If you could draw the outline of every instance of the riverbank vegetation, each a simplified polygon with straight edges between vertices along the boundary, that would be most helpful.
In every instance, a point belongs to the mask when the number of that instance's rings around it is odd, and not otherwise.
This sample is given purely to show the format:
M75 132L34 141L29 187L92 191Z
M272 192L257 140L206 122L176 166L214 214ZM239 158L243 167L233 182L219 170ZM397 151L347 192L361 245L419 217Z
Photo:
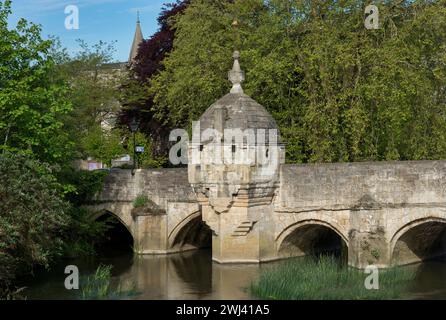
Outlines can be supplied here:
M100 265L97 269L95 273L91 275L81 279L81 283L80 298L83 300L112 300L123 299L131 297L137 294L137 292L133 287L129 290L124 290L122 283L118 283L114 284L112 280L112 271L113 267L109 265Z
M399 268L394 268L379 271L379 290L366 290L365 281L368 275L360 270L349 268L344 265L340 264L339 260L331 256L322 256L318 258L312 257L296 258L281 262L276 266L261 273L259 279L251 284L249 290L254 297L262 299L283 300L377 300L399 299L404 297L415 274L407 269Z
M78 204L73 198L74 190L83 190L89 186L82 183L82 188L75 184L70 186L75 189L67 193L65 186L57 177L57 169L28 156L6 152L0 155L0 220L0 291L7 292L7 287L15 292L14 281L17 277L28 274L32 274L35 267L40 266L48 268L55 261L61 258L71 258L95 254L95 248L109 227L106 222L90 221L89 212L77 206Z
M35 265L48 266L54 258L62 253L63 236L61 231L70 226L69 205L60 194L61 186L52 174L49 167L27 157L23 155L17 155L1 154L0 159L0 282L0 288L8 288L17 275L21 274L30 273Z

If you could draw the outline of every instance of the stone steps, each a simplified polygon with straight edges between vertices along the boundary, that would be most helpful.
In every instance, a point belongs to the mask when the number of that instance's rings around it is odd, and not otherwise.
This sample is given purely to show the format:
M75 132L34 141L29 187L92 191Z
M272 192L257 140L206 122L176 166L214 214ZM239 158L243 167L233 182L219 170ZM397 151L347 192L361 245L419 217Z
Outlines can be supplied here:
M239 225L233 233L232 236L236 237L245 236L253 229L254 223L255 222L248 221L244 221L246 222L242 222L241 225Z

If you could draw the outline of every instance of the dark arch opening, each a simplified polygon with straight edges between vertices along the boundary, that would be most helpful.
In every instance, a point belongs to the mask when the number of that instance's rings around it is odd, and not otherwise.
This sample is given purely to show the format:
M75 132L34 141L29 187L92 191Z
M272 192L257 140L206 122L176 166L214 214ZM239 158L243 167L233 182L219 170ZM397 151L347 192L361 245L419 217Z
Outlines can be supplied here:
M406 231L397 241L394 248L392 258L394 264L401 265L414 263L438 258L446 255L446 222L432 221L434 222L426 222L413 227Z
M283 257L307 256L308 255L317 257L321 255L332 255L346 263L347 253L348 252L346 243L339 234L332 229L322 225L314 224L310 224L299 227L289 234L283 241L279 250L280 255Z
M180 230L176 236L172 246L173 248L182 250L210 248L212 247L212 232L210 228L203 222L201 216L193 219L189 222Z
M133 238L131 234L124 224L113 214L107 211L102 215L96 219L96 221L104 223L106 228L104 235L97 244L96 249L99 253L107 255L109 254L124 253L128 253L133 252L133 246L134 242Z

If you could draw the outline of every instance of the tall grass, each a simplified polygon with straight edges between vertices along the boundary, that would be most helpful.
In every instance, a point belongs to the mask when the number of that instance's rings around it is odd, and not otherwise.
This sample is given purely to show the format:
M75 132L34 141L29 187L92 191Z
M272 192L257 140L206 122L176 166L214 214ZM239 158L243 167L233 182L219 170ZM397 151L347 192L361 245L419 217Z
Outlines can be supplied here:
M137 292L133 289L126 291L123 290L120 283L116 286L112 286L112 266L108 266L100 265L94 274L82 279L81 284L81 288L80 292L82 300L106 300L121 299L132 296L137 295Z
M372 299L376 300L397 299L403 297L410 283L415 278L415 273L403 268L394 268L379 271L379 290L366 290L365 285L365 279L369 275L360 270L349 268L340 264L336 258L329 256L322 256L318 259L309 257L287 260L269 270L262 272L258 280L252 283L249 289L252 295L258 298L277 300L364 300Z

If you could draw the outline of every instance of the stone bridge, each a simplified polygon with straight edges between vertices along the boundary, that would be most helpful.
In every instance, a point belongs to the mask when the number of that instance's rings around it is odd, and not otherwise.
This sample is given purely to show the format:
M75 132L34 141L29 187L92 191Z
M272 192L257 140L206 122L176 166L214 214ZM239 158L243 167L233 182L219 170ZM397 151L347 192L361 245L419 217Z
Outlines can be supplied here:
M318 249L318 245L326 239L332 243L337 240L348 250L348 260L350 265L361 268L371 264L384 267L396 264L407 264L445 253L446 237L446 161L427 161L423 162L399 162L299 165L280 165L280 183L272 201L272 209L252 225L248 222L246 226L233 224L230 236L243 254L231 253L218 255L217 262L262 262L307 254ZM189 182L187 169L163 169L159 170L138 170L134 176L127 170L113 170L106 179L105 186L90 209L98 216L104 212L111 212L125 225L134 238L134 249L137 254L167 254L197 248L204 245L206 227L202 221L202 208ZM133 201L140 195L146 195L158 208L155 213L150 207L147 212L134 213ZM219 235L213 234L214 243Z
M194 193L188 182L187 169L163 169L161 170L138 170L133 177L130 170L114 170L106 177L103 190L96 198L93 205L87 206L95 219L106 213L112 214L127 228L134 240L134 251L139 254L160 254L173 253L196 248L201 243L184 243L188 240L186 230L193 227L196 232L201 231L196 228L202 225L200 209ZM134 207L134 201L139 196L143 196L150 200L150 205L140 209Z
M257 263L339 248L346 255L351 266L362 268L371 265L386 267L395 264L407 264L444 254L446 245L446 161L357 163L306 165L285 165L285 147L281 142L277 124L265 108L244 93L241 85L245 74L240 70L239 53L235 51L233 68L228 75L233 85L231 92L214 103L193 126L193 139L188 144L188 167L183 169L140 170L133 176L127 170L115 170L107 177L103 191L96 197L96 205L90 207L96 218L104 212L111 212L125 225L134 238L134 251L140 254L167 254L211 245L213 260L222 263ZM133 208L133 202L139 195L150 199L150 205L143 208Z

